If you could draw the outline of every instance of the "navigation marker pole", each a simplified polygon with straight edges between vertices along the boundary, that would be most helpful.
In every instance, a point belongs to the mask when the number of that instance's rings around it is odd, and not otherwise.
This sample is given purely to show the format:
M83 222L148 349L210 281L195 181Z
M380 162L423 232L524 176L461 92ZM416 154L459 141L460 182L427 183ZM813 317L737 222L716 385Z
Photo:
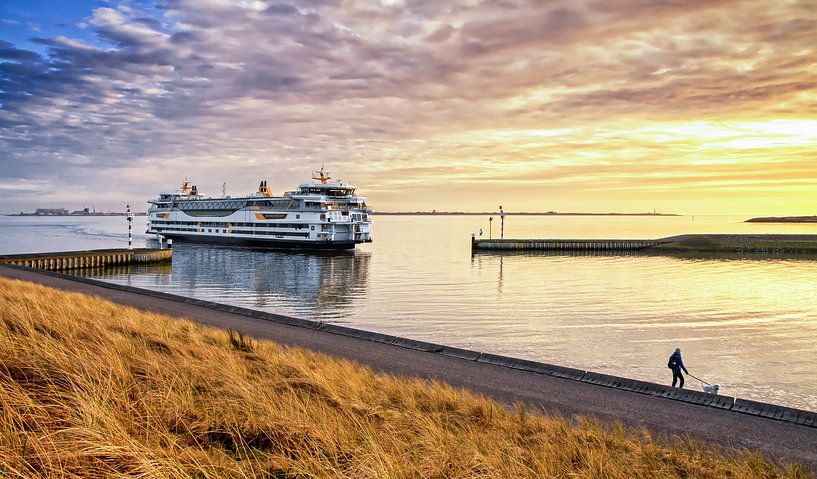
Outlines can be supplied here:
M504 239L504 219L506 214L503 210L501 204L499 207L500 211L499 215L501 220L501 234L500 239Z
M491 216L489 216L489 239L492 239L492 225L493 217Z
M133 250L132 232L133 214L131 210L129 203L127 206L128 235L128 250Z

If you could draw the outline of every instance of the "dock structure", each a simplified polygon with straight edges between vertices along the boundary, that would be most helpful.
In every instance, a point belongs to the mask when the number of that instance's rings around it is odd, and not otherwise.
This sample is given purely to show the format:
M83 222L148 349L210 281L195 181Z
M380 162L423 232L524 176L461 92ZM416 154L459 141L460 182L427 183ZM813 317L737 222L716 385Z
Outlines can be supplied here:
M612 239L495 239L480 239L472 238L472 250L516 250L520 251L531 250L564 251L634 251L652 247L661 244L661 240L634 240Z
M116 265L142 264L172 261L172 249L160 249L138 248L136 249L110 249L26 254L0 255L0 264L7 264L45 270L56 271L102 267Z
M654 239L479 239L472 235L471 244L472 252L497 250L502 251L583 251L587 252L638 251L661 253L757 253L817 255L817 235L753 234L690 234Z

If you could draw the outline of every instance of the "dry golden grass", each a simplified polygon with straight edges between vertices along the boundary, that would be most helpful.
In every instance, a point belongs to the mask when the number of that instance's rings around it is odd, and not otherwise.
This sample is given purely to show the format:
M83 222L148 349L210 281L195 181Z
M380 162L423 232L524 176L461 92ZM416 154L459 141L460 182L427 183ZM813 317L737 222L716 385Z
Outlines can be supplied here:
M602 478L659 477L805 477L809 474L796 465L779 468L755 454L723 456L680 440L673 448L656 444L648 434L582 420L578 426L516 408L509 409L484 398L441 384L377 374L357 364L270 342L255 341L168 317L142 312L93 297L63 292L24 282L0 279L0 477L146 477L155 478L210 477L497 478L536 477Z

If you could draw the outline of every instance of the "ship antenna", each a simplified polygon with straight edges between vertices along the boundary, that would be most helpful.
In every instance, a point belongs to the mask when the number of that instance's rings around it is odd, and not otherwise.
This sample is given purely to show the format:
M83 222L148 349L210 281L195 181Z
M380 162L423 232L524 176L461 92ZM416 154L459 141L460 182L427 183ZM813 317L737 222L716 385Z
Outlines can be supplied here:
M313 174L312 179L318 180L322 182L320 183L326 184L329 179L332 179L329 175L329 173L324 171L324 166L322 163L321 169L318 171L314 171Z

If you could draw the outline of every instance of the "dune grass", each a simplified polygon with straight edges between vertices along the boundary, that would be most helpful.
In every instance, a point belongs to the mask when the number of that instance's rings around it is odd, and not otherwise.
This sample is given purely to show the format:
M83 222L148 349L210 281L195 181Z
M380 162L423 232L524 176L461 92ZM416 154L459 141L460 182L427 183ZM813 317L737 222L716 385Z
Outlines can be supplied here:
M223 477L318 478L503 478L546 477L584 478L677 477L806 477L810 474L799 466L778 466L753 453L721 454L679 439L674 446L659 445L647 433L580 419L576 423L532 413L521 407L508 408L480 396L442 384L377 374L358 364L267 341L254 341L240 335L118 305L97 298L0 278L0 477L98 477L207 478Z

